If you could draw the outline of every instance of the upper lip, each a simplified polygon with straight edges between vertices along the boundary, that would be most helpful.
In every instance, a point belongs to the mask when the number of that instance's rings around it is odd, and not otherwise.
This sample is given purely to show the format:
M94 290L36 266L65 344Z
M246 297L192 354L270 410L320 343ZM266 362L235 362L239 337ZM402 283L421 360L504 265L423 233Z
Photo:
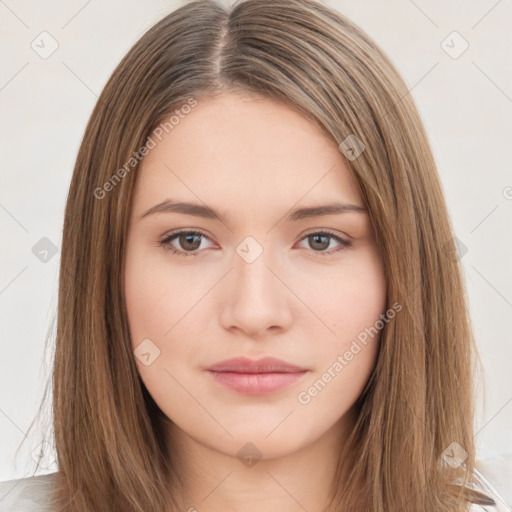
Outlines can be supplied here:
M307 371L306 369L286 362L286 361L271 357L265 357L256 361L243 357L238 357L225 360L208 367L207 370L217 372L257 373L272 373L276 372L285 373L294 373Z

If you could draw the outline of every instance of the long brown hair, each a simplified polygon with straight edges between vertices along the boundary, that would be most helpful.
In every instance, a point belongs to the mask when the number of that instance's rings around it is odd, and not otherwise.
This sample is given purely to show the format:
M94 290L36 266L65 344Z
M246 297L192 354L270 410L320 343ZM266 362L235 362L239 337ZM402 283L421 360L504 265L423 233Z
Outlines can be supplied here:
M167 451L163 433L164 417L139 378L131 347L123 287L123 269L127 227L140 153L155 129L175 111L223 91L246 90L284 103L310 119L340 146L350 136L356 136L366 147L357 158L346 158L369 212L385 267L388 304L400 303L404 309L383 328L376 366L358 402L359 417L332 483L332 510L380 512L411 510L420 512L468 510L462 487L449 485L456 477L465 482L474 468L473 399L474 344L463 280L451 226L433 155L417 109L404 81L386 55L364 31L337 11L316 0L240 0L230 7L211 0L188 2L158 22L138 41L118 65L101 94L88 123L76 161L65 212L60 273L57 334L53 380L54 435L59 470L55 495L61 511L113 511L162 512L177 505L167 488L179 478L179 461L163 456ZM445 452L452 449L465 454L458 467L442 462ZM350 472L341 485L342 459L351 456Z

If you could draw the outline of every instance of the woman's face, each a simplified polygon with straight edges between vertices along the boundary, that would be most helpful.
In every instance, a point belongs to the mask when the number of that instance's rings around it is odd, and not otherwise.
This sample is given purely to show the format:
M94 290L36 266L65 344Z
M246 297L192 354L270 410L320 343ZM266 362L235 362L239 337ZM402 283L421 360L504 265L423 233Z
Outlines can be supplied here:
M385 310L386 282L370 219L356 184L339 149L316 125L287 107L264 98L232 93L199 102L167 132L160 129L139 169L129 227L125 272L126 303L134 353L141 378L157 404L173 424L175 432L229 455L245 454L273 458L289 454L316 442L327 433L338 434L349 422L351 408L363 389L375 363L382 317ZM272 365L259 368L228 367L207 370L226 360L241 357L254 361L271 356L294 366L295 370ZM317 215L312 208L336 203L361 207ZM178 208L154 207L163 203L197 205Z

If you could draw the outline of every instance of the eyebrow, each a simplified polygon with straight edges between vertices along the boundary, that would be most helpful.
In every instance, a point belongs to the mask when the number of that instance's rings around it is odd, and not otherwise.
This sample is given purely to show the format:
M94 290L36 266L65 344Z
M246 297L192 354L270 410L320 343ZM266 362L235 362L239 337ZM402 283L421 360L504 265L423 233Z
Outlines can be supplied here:
M226 223L231 217L225 213L220 212L209 206L190 202L180 202L167 199L162 202L148 209L141 215L140 220L150 215L157 213L179 213L216 220ZM341 214L350 212L359 213L367 213L366 208L358 205L335 202L329 204L299 208L292 210L285 219L289 222L326 215Z

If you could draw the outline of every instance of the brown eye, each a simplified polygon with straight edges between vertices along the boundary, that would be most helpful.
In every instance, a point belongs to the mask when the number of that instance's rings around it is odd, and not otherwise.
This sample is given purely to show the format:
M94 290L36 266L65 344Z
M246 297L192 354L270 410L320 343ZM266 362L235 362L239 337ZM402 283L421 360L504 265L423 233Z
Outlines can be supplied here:
M210 240L203 233L194 231L180 231L167 236L159 242L159 245L176 254L186 256L195 256L200 254L200 251L196 252L200 247L202 239ZM178 248L172 243L177 241L179 246Z
M195 231L179 231L166 236L158 244L175 254L182 256L198 256L201 252L200 247L203 239L210 240L205 234ZM327 231L309 233L301 240L307 240L310 248L315 252L323 256L327 256L340 251L348 249L352 244L352 242L345 240L331 232ZM333 240L338 243L338 247L327 251ZM179 247L174 244L177 240Z
M322 251L328 248L330 244L330 240L329 240L331 237L325 235L319 234L314 234L312 235L308 235L308 239L311 246L313 248L316 250L320 250Z
M187 250L193 251L199 248L201 241L200 237L203 236L193 233L182 233L178 235L178 239L180 243L180 246Z
M352 242L345 240L338 236L328 231L323 231L307 234L303 239L307 239L309 246L317 253L321 255L329 255L335 253L339 251L345 250L351 246ZM326 251L330 244L332 239L339 243L339 247L328 251Z

